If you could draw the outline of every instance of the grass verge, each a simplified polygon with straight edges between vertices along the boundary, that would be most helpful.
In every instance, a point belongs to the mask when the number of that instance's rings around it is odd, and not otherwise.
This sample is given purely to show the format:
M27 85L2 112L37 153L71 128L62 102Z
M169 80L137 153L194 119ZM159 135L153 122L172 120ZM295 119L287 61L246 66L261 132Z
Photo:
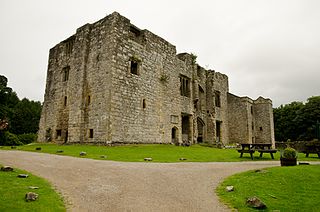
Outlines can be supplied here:
M319 211L320 189L320 183L319 179L320 175L320 165L310 165L308 166L280 167L264 169L262 172L250 171L234 175L228 178L221 183L216 190L221 200L231 207L240 211L257 211L256 209L252 209L247 206L245 202L248 197L255 196L259 197L268 207L263 211ZM226 192L225 187L229 185L234 186L234 192Z
M221 149L197 145L193 145L189 147L185 147L161 144L150 144L146 145L142 144L136 145L114 146L115 147L105 146L83 145L61 145L45 143L44 144L34 143L32 144L23 146L19 146L15 149L19 150L49 153L79 157L79 153L83 151L87 153L86 158L120 161L142 162L147 157L151 157L154 162L181 162L180 158L185 158L184 162L228 162L251 161L250 155L245 153L243 158L239 158L239 153L234 149ZM270 154L264 154L262 158L259 157L259 152L255 153L254 161L271 160ZM275 156L275 160L279 159L280 155L276 152ZM10 149L10 147L2 147L2 149ZM37 146L41 148L41 150L36 150ZM57 153L58 150L62 150L62 153ZM100 158L104 155L107 158Z
M176 146L167 144L143 144L135 145L113 146L78 145L60 145L49 143L33 143L22 146L17 146L16 150L30 151L72 156L76 157L80 157L79 153L83 151L87 153L87 155L81 157L94 159L120 161L131 162L143 162L145 157L151 157L154 162L181 162L180 157L181 158L186 158L182 162L231 162L252 161L249 154L244 154L242 159L238 156L241 155L234 149L221 149L205 146L197 145L193 145L189 147ZM298 161L320 161L316 154L314 155L311 154L307 159L304 154L300 153L298 155ZM272 160L270 154L264 153L262 158L259 157L259 153L255 152L254 157L254 161L259 161ZM280 156L279 151L278 153L274 154L275 160L279 160ZM9 150L12 148L2 146L0 149ZM36 150L37 146L41 148L41 150ZM64 152L57 153L58 150L62 150ZM100 157L105 156L107 157Z
M0 189L0 211L6 211L4 212L15 211L28 211L32 212L36 211L40 212L45 211L55 211L59 212L66 211L63 200L62 200L61 196L52 189L50 184L45 180L32 174L22 170L14 169L14 171L8 172L0 171L0 180L1 184ZM25 194L29 192L36 192L39 196L36 201L28 202L25 201ZM30 175L26 178L18 178L17 175L19 174L26 174ZM29 186L39 187L37 189L30 189Z

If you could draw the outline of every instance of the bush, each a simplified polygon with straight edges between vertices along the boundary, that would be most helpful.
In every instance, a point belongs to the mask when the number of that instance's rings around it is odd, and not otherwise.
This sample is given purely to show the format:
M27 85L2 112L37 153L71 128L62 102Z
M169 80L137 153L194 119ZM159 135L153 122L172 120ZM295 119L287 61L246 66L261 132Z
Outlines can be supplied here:
M31 133L27 133L29 134L24 134L18 135L18 138L20 142L24 144L28 144L36 141L37 139L37 134Z
M281 156L283 158L289 159L293 159L297 157L297 153L296 150L290 147L289 147L285 149L284 150Z
M14 134L9 132L10 131L4 131L6 132L2 132L1 135L0 141L0 145L9 146L22 145L22 144L19 140L18 136Z

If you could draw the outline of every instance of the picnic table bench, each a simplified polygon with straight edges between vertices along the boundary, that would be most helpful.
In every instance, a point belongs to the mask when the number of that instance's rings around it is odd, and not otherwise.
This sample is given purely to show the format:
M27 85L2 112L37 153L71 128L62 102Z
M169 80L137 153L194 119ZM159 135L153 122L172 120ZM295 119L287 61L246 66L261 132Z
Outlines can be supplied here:
M272 159L274 159L273 153L276 153L277 151L276 149L272 149L272 144L264 143L260 143L252 144L242 143L241 145L241 149L236 150L240 153L240 157L241 159L244 153L249 153L252 160L253 160L253 155L257 150L260 154L260 157L264 156L263 155L263 153L268 153L270 154Z
M309 154L317 154L319 159L320 157L320 144L308 144L305 146L305 150L302 152L306 154L306 157L309 157Z

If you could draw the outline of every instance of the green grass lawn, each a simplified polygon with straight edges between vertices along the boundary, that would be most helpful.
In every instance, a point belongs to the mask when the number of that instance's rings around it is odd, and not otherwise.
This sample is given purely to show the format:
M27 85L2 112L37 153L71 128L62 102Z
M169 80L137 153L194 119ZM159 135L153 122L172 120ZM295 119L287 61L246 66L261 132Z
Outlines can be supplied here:
M60 145L48 143L34 143L23 146L19 146L15 149L19 150L50 153L52 154L67 155L76 157L80 157L79 153L83 151L87 153L86 158L119 161L125 161L140 162L144 161L144 158L149 157L153 158L153 162L181 162L179 158L186 158L185 162L228 162L251 161L250 154L244 154L243 158L239 158L239 153L234 149L221 149L198 145L193 145L188 147L160 144L143 144L135 145L113 146L114 147L106 146L82 145ZM259 153L255 151L254 157L254 161L271 160L270 154L265 153L262 158L259 157ZM317 155L311 155L307 159L304 154L299 154L299 160L320 161L317 157ZM280 156L279 151L275 154L275 160L279 160ZM0 150L4 149L8 150L11 147L1 147ZM57 150L63 150L63 153L57 153ZM35 150L37 147L41 147L40 151ZM106 156L106 158L101 158L102 154Z
M248 197L255 196L259 197L267 206L266 211L310 211L319 211L320 197L320 165L308 165L310 166L279 167L264 169L266 171L260 172L250 171L234 175L228 178L221 184L219 186L216 191L223 202L227 203L231 208L235 208L239 211L257 211L246 206L245 202ZM234 185L234 192L226 192L225 187L229 185Z
M186 158L185 162L226 162L251 161L250 155L245 153L243 158L239 158L239 153L234 149L221 149L197 145L193 145L188 147L160 144L152 144L144 145L146 144L117 146L112 147L108 146L78 145L60 145L44 143L46 144L33 143L35 144L22 146L18 146L17 150L51 153L52 154L66 155L78 157L80 152L83 151L88 155L83 157L87 158L120 161L142 162L147 157L151 157L154 162L180 162L180 158ZM271 160L270 154L264 154L262 158L259 158L259 153L256 151L254 161ZM279 159L279 153L275 154L275 160ZM37 151L35 147L41 147L41 151ZM56 153L58 150L63 150L63 153ZM1 149L10 149L10 147L4 147ZM101 155L104 155L108 158L101 158Z
M0 180L1 184L0 189L0 211L6 212L9 211L30 211L34 212L36 211L40 212L47 211L66 211L63 201L59 194L54 191L49 183L45 180L22 170L16 169L11 172L6 172L0 171ZM34 192L40 195L37 200L32 202L25 202L25 194L28 192ZM27 174L30 176L27 178L18 178L17 175L19 174ZM30 189L29 186L40 187L37 189Z

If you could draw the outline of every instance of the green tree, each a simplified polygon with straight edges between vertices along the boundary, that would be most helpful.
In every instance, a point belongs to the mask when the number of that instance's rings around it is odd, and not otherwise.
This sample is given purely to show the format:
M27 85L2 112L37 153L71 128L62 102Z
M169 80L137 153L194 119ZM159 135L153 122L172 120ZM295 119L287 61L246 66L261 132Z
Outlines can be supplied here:
M9 122L9 126L13 115L13 109L15 105L19 102L19 98L18 98L16 93L9 87L7 87L7 83L8 81L6 77L2 75L0 75L0 120L6 120Z
M7 86L8 80L4 75L0 75L0 145L16 145L21 144L20 140L24 143L29 143L35 140L40 118L41 110L41 102L31 101L25 98L20 101L15 92L11 88Z
M10 131L15 134L33 133L37 133L38 129L41 112L41 104L40 102L30 101L25 98L15 105L11 123Z
M284 106L282 105L274 110L275 137L277 141L285 141L289 139L294 140L311 140L316 137L316 126L317 120L320 121L320 96L313 97L309 97L305 105L301 102L293 102Z

